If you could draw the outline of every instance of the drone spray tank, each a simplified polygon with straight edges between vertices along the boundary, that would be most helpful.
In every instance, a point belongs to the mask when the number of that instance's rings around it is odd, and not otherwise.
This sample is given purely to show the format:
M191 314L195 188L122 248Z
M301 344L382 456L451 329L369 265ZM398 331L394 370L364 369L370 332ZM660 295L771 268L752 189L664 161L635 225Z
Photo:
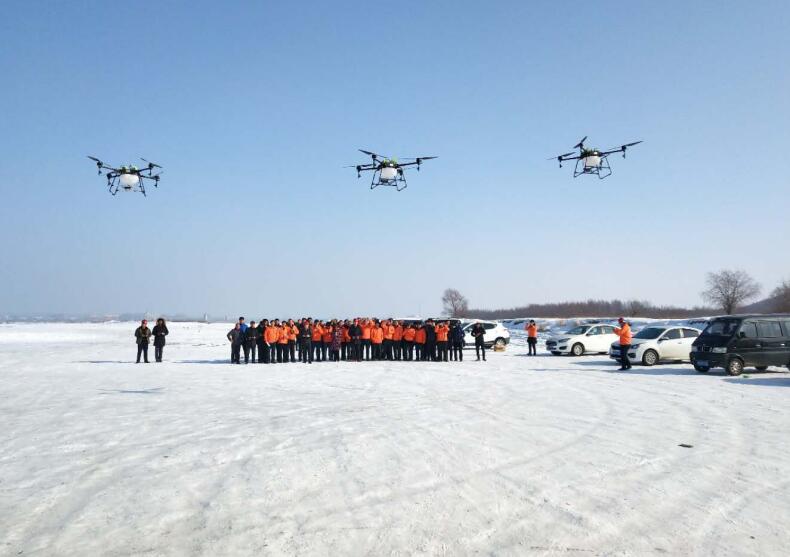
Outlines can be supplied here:
M600 167L601 163L601 156L597 150L592 150L587 152L586 153L582 160L585 168L596 168Z
M380 178L381 181L391 181L396 179L398 172L397 166L397 161L394 159L390 159L385 161L381 169Z
M136 172L137 168L133 166L131 167L121 167L122 172L119 177L119 183L122 190L128 192L137 191L140 182L140 178Z

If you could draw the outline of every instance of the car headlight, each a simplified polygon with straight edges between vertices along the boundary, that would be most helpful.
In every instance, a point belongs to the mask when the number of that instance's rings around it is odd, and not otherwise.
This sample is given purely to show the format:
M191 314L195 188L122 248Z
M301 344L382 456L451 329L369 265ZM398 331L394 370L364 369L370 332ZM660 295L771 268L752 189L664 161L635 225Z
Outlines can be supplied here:
M631 349L637 349L642 345L639 343L635 344L633 344L631 345Z
M567 338L562 338L556 341L559 343L565 343L569 341L571 339Z
M713 347L711 350L711 352L716 353L726 353L727 349L726 347Z

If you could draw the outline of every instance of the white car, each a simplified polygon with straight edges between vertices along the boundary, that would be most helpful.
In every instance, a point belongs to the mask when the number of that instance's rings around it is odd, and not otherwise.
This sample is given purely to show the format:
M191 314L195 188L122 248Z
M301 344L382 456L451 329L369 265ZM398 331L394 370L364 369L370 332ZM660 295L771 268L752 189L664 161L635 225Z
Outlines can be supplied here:
M612 326L603 324L587 324L574 327L563 333L547 338L546 347L553 355L571 354L575 356L580 356L586 353L606 353L610 348L612 342L619 339Z
M690 327L667 326L648 326L633 336L628 355L630 360L635 363L641 363L646 366L651 366L663 361L689 361L692 343L700 334L701 330ZM620 361L621 353L619 341L612 344L609 351L610 358Z
M482 324L485 331L484 338L484 345L488 348L495 346L499 348L504 348L510 341L510 333L508 329L500 323L492 321L474 320L476 321L462 321L462 325L465 335L465 340L467 347L474 347L475 341L471 334L472 327L478 322Z

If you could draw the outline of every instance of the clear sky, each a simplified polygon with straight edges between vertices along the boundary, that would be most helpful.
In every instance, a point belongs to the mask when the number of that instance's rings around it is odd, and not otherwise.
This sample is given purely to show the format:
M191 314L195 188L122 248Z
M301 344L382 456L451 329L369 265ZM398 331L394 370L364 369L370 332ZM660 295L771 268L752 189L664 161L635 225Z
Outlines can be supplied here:
M561 2L494 1L312 2L65 2L5 1L0 26L0 159L1 221L0 312L93 312L150 311L262 315L428 314L439 311L442 290L455 286L478 308L586 298L638 298L664 304L697 304L707 270L744 268L769 290L790 274L790 196L787 155L790 139L790 5L787 1ZM165 166L161 187L145 198L135 193L110 197L87 154L118 164L143 156ZM439 155L418 173L410 171L407 191L368 190L368 181L343 166L364 161L358 147L396 156ZM567 151L585 134L600 149L642 139L626 160L612 156L613 175L605 180L577 178L546 158Z

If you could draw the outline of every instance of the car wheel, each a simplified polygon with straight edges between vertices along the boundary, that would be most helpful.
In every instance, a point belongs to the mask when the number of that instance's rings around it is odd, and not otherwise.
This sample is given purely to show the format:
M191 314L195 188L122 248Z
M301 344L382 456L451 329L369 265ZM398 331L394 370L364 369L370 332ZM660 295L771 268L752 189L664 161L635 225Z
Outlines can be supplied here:
M695 370L700 373L706 373L708 372L710 368L705 366L700 366L695 364L694 367Z
M728 374L732 376L737 376L742 374L744 365L742 359L735 357L730 359L727 365L726 369Z
M642 363L646 366L652 366L658 363L659 359L658 355L656 351L651 349L646 351L643 355L642 359Z
M766 371L768 368L768 366L755 366L755 369L758 371Z
M499 349L504 349L506 345L505 340L505 339L500 337L495 340L494 345Z
M571 351L571 352L573 356L581 356L585 353L585 349L582 343L577 343L572 346Z

